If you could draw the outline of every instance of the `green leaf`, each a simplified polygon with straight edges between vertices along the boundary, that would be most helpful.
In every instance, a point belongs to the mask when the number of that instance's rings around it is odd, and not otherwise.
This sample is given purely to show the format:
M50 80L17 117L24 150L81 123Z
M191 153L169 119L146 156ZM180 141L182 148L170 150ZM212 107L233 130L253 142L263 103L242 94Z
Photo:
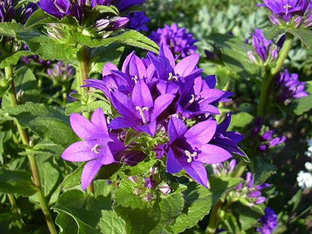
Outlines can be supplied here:
M0 23L0 35L2 36L15 37L17 33L22 32L26 32L22 24L14 22L3 22L5 23Z
M312 31L307 29L300 28L296 28L294 29L287 29L287 33L288 32L297 37L303 42L308 49L312 48Z
M255 182L256 184L260 184L265 182L269 177L276 173L276 167L272 164L265 161L261 156L257 156L256 159L255 161L254 159L254 164Z
M102 233L119 234L123 234L127 233L126 230L125 226L125 222L120 218L118 216L114 211L104 211L106 210L102 211L102 217L100 220L99 226L102 232Z
M23 67L17 71L15 75L16 75L15 78L16 92L23 92L22 98L23 102L39 102L40 100L40 92L38 89L38 85L37 80L31 69L27 69L27 67Z
M157 44L147 37L142 34L138 32L133 30L130 30L125 32L118 35L103 39L92 38L92 37L84 35L80 33L75 34L74 37L80 44L93 48L98 47L104 46L108 46L113 43L115 42L140 48L151 51L157 53L158 53L159 48Z
M174 223L177 218L182 212L184 207L184 203L183 194L180 192L176 192L167 196L159 202L159 206L160 210L161 213L159 222L155 228L151 231L151 234L165 233L164 231L172 224L170 223Z
M246 112L241 112L237 114L233 114L232 117L231 126L230 124L229 130L238 129L244 128L246 126L253 121L254 117L250 114Z
M0 193L12 193L21 194L24 196L29 196L34 194L37 192L37 188L33 185L31 178L31 174L27 172L23 171L13 171L0 168Z
M63 114L61 110L43 104L28 103L15 107L10 107L0 110L0 115L8 115L17 119L18 121L23 127L28 128L42 138L47 139L51 141L56 144L63 146L65 148L74 142L78 141L78 137L74 133L69 124L69 118Z
M62 24L64 24L72 26L78 26L78 22L77 21L74 17L70 16L67 16L61 19L59 19L53 16L46 14L43 10L39 9L34 13L32 14L25 24L25 28L29 29L39 25L55 23Z
M0 58L0 68L2 68L2 69L9 66L13 66L17 64L17 63L22 57L31 55L33 53L29 51L19 51L9 56L4 58Z
M259 67L255 64L251 62L248 56L248 52L253 50L253 48L240 39L226 34L214 34L207 39L214 41L215 45L220 48L222 52L222 60L226 66L234 73L238 74L238 77L249 78L253 78L255 74L259 73Z
M263 212L256 212L255 210L245 206L240 203L234 203L232 207L236 214L239 218L240 225L241 229L241 231L244 231L249 229L255 227L255 225L261 217L262 215L263 217Z
M3 161L4 146L3 148L4 142L5 134L4 132L0 132L0 164L3 164L4 160Z
M208 189L198 184L194 183L190 183L187 189L184 193L185 204L184 211L177 219L175 224L170 228L175 233L180 233L192 227L198 223L204 216L208 214L212 206L214 206L221 197L230 189L242 182L242 179L238 178L225 177L221 178L214 177L210 177L209 181L211 185L211 189Z
M112 113L111 109L111 105L107 102L103 101L94 101L90 103L86 104L82 104L82 103L78 101L74 101L76 102L71 103L66 106L66 109L65 114L70 115L68 114L74 113L78 113L89 112L87 113L93 112L98 109L101 108L105 114L110 114Z
M133 189L132 184L133 184L130 180L124 179L119 185L115 195L114 203L113 208L116 212L126 223L126 227L127 233L149 233L157 224L159 220L159 210L155 201L147 202L143 197L135 195Z
M78 185L80 185L81 181L81 177L83 168L84 168L85 164L81 164L79 167L70 174L67 176L65 178L62 184L63 189L69 189L74 187Z
M301 115L306 112L310 110L312 107L312 81L308 81L307 84L308 86L307 91L309 94L310 95L299 99L294 100L293 103L296 107L295 106L294 113L297 115Z
M60 233L63 234L69 234L78 233L78 227L74 219L69 215L65 213L61 212L59 212L57 216L55 221L57 225L58 225L60 229Z
M19 155L28 156L26 155L45 156L49 156L60 157L62 154L64 150L64 148L48 140L43 140L30 149L26 149L26 151L20 152Z
M268 27L263 30L264 34L265 37L269 40L275 39L278 36L285 31L282 30L282 29L276 26L271 26L273 27Z
M119 12L117 8L112 5L110 6L98 5L94 7L93 7L91 11L91 14L96 13L97 13L97 12L102 14L107 13L111 13L115 15L119 15Z
M24 41L30 49L34 54L37 54L44 59L57 60L62 60L71 61L75 60L76 56L76 52L77 53L79 49L73 45L62 43L49 37L33 31L29 32L22 32L17 34L17 39L20 40Z

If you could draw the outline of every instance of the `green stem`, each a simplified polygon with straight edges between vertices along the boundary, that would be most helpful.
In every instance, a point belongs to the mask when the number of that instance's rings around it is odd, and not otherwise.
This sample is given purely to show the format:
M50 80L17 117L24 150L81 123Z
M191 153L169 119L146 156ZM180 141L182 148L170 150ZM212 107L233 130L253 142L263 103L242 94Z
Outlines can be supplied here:
M57 233L53 218L48 207L44 194L41 187L40 178L37 164L34 155L27 155L30 165L34 184L38 189L38 190L37 194L40 206L46 219L47 224L51 234L55 234ZM17 106L18 104L16 97L15 84L14 85L13 74L13 68L8 66L5 70L6 76L7 78L12 80L11 91L10 89L9 95L11 103L13 106ZM18 122L17 119L15 122L22 140L22 143L29 146L29 140L28 136L26 132Z
M292 48L293 37L291 34L287 33L285 42L279 54L279 56L276 62L276 64L271 70L267 77L263 80L260 98L260 103L258 107L257 117L265 117L266 113L266 109L269 103L270 96L276 75L280 72L291 48Z
M87 80L89 76L89 67L88 60L86 52L86 49L83 45L79 51L78 51L77 55L77 59L79 63L79 69L77 73L77 82L79 87L78 88L78 93L82 94L84 89L80 87L85 83L86 78Z
M223 202L222 202L219 200L218 202L213 208L211 212L211 214L208 226L205 233L208 234L212 234L216 233L216 231L219 221L220 215L222 208Z
M20 214L20 212L17 206L14 196L12 194L8 194L8 196L10 203L12 207L12 210L13 214L17 215L18 217ZM19 229L21 229L23 227L23 223L22 219L18 219L17 221L16 219L16 223Z
M236 167L232 174L232 177L237 178L241 177L241 176L244 172L247 165L247 164L242 158Z

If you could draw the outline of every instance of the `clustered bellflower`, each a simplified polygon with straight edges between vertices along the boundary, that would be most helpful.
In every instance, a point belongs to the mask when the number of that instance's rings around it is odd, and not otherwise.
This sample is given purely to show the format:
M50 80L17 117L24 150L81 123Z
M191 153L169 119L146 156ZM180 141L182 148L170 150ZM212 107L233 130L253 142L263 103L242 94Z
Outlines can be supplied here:
M69 80L73 77L75 70L72 66L68 64L64 64L64 62L60 61L53 65L53 68L49 68L47 71L48 75L53 79L60 82L61 83L65 82Z
M274 148L280 145L286 141L286 137L284 136L280 137L274 136L275 131L274 130L270 130L268 131L267 131L262 135L260 137L261 142L258 148L259 150L263 152L268 150L270 148Z
M67 152L72 152L74 145L64 152L63 158L74 161L76 152L78 161L88 161L92 159L98 162L96 169L105 163L112 162L126 163L131 166L139 163L150 155L150 151L155 152L151 157L156 157L160 160L166 160L166 172L175 174L183 170L193 179L204 186L209 187L208 177L205 165L223 162L231 158L233 153L241 154L236 144L243 138L238 133L227 131L229 119L225 119L225 123L218 126L214 116L219 114L217 106L219 102L228 100L232 93L215 89L216 79L213 75L203 79L201 75L202 70L197 67L199 60L199 54L193 54L176 63L174 56L167 46L162 44L159 57L149 51L146 58L140 59L134 52L129 55L124 62L121 71L114 64L108 63L104 66L102 80L89 79L84 86L101 90L118 113L117 117L111 119L107 128L104 119L100 122L104 124L103 130L106 136L102 136L99 130L95 135L92 124L101 124L92 120L90 124L86 119L76 114L71 119L72 126L77 135L83 139L83 143L76 144L86 147L76 148L73 155ZM125 137L129 130L134 131L142 135L135 142L125 145ZM101 149L106 148L106 144L110 144L108 153L110 161L104 160ZM85 131L83 136L76 125L84 125L90 127L84 127ZM90 156L82 157L85 151ZM144 147L149 146L148 153ZM188 120L194 123L188 125ZM113 141L108 141L108 137ZM90 177L94 178L94 173Z
M252 45L254 49L255 53L253 51L249 51L248 54L250 60L254 63L258 63L258 61L266 62L269 61L273 61L277 59L278 57L279 51L281 48L283 44L284 40L283 36L277 44L276 44L271 40L266 39L262 30L260 29L255 29L255 31L252 35ZM256 58L258 57L259 59Z
M256 229L256 231L260 233L261 234L272 234L276 229L278 225L278 217L274 210L269 207L268 206L265 210L265 215L261 217L259 221L263 226Z
M13 0L4 0L0 2L0 22L9 22L13 19L15 18L15 12L13 4Z
M267 8L271 11L270 21L276 25L288 24L292 24L296 27L300 27L302 25L305 27L312 27L312 3L308 0L263 0L263 3L257 5L259 6Z
M301 98L309 95L308 94L305 90L306 88L306 82L303 82L299 81L299 75L295 73L290 74L290 72L286 68L283 73L282 71L277 77L275 84L275 88L277 92L277 101L282 102L289 102L295 99Z
M175 23L170 26L166 25L165 26L164 28L159 28L156 32L152 32L150 38L158 44L162 44L166 45L171 49L172 53L183 58L184 58L192 54L195 54L197 50L197 46L194 44L198 41L194 38L192 33L187 32L186 28L179 28L177 24Z
M20 7L16 9L14 7L14 1L12 0L2 0L0 3L0 22L10 22L14 19L20 23L24 24L28 19L34 12L37 8L37 5L34 3L29 3L25 6Z

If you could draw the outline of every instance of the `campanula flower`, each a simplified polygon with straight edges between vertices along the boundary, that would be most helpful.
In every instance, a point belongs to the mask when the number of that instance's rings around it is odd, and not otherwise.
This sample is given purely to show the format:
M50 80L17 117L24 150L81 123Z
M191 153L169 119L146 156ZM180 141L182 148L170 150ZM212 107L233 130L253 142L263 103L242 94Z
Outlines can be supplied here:
M262 225L262 227L255 229L261 234L271 234L274 232L278 225L278 217L274 210L269 207L268 206L265 210L265 215L261 217L259 221Z

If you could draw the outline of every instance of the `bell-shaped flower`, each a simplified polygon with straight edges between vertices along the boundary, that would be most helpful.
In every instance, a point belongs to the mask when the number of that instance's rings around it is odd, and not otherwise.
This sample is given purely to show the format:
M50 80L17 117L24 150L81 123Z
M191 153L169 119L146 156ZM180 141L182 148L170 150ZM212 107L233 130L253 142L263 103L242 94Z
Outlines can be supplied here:
M188 129L186 124L178 118L172 117L170 120L168 128L169 138L169 149L167 155L167 172L172 173L178 173L183 169L197 182L206 187L209 187L207 171L204 164L211 164L220 163L225 161L232 157L232 156L229 152L218 146L212 144L208 144L214 136L217 128L217 122L214 120L207 120L199 123Z
M158 96L154 101L151 93L149 88L143 79L138 80L133 89L131 97L117 90L111 94L111 100L114 106L118 112L122 117L115 118L110 124L110 128L115 129L129 128L130 127L138 131L144 132L152 136L156 134L157 119L166 109L171 103L175 97L174 95L166 94Z
M75 162L87 162L83 170L82 175L81 181L83 190L87 188L93 180L103 165L111 164L115 162L110 146L113 141L110 136L108 130L106 120L103 112L100 108L94 112L90 121L81 115L79 114L71 114L70 121L72 128L77 135L83 140L75 143L69 146L62 154L62 158L68 161Z

